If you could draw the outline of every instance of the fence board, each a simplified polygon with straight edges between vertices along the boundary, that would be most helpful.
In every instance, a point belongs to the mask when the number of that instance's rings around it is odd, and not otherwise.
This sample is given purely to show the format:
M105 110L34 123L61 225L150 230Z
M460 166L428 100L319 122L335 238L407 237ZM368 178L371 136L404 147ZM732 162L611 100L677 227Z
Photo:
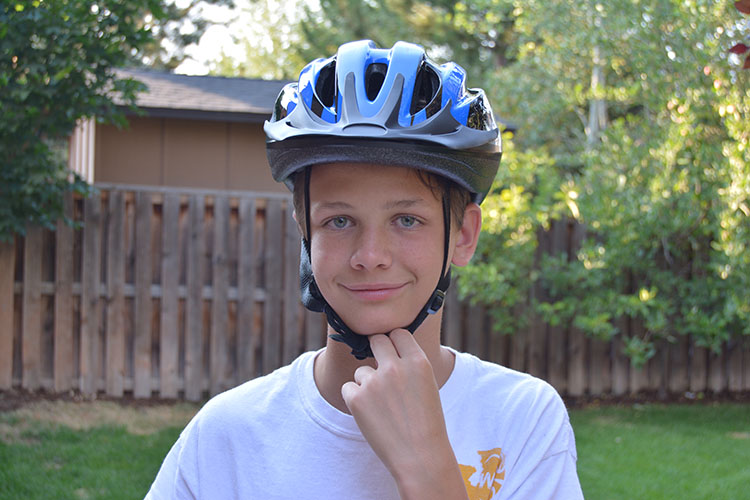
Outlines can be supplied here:
M637 393L646 389L648 382L648 365L644 364L643 366L637 367L631 362L629 367L630 379L629 387L631 393ZM635 337L641 338L644 336L642 320L634 320L631 324L631 335Z
M214 395L228 388L225 382L228 357L228 302L227 298L229 285L228 252L229 228L229 199L224 196L217 196L214 201L214 221L212 267L213 288L211 316L210 349L210 393Z
M691 392L699 393L705 391L707 386L707 349L703 347L693 345L690 367L690 373L689 388Z
M568 374L567 393L573 396L580 396L584 394L585 390L586 375L585 371L586 363L586 341L585 334L578 328L571 326L569 330L567 349L568 363Z
M510 343L509 364L512 369L520 371L526 371L526 349L528 334L528 328L522 328L511 336L509 341ZM521 320L522 311L519 305L513 308L517 320Z
M105 379L106 393L111 396L118 397L122 396L124 392L125 362L125 325L124 321L125 301L124 295L125 273L125 255L124 251L125 223L125 201L122 191L114 191L109 194L108 207L109 214L107 256L107 284L108 294L106 344L105 351Z
M309 351L313 350L317 350L325 346L327 338L326 337L326 323L322 314L305 309L304 314L306 340L305 349Z
M540 378L546 378L546 374L547 362L546 358L547 350L547 326L536 313L532 313L529 323L528 342L528 360L527 369L530 374Z
M446 293L446 301L444 305L442 336L442 342L446 345L458 350L462 350L461 340L462 328L461 321L462 313L457 294L457 285L454 278Z
M724 371L725 367L726 357L723 349L718 354L709 349L708 360L708 380L707 389L715 393L719 393L724 391L726 387L726 379Z
M548 325L548 353L547 357L548 361L547 376L549 382L559 391L563 393L567 391L567 373L566 369L567 353L567 330L560 326ZM567 220L555 220L551 229L550 248L549 252L554 255L562 254L568 256L568 243L569 239L568 230L569 225Z
M486 357L485 350L485 337L484 308L477 305L469 305L466 309L468 317L466 321L466 350L471 353L479 357Z
M621 333L616 336L613 340L611 349L612 355L612 393L619 396L628 393L629 372L628 371L630 362L624 352L624 347L623 336L627 331L626 321L621 317L617 322L618 329Z
M284 255L283 272L284 276L283 321L284 340L282 364L289 364L301 353L303 344L302 331L300 327L300 303L298 287L299 279L299 245L300 235L292 215L291 203L285 209Z
M237 330L238 362L240 381L248 380L257 375L256 359L255 355L259 340L257 334L254 321L255 309L256 265L255 236L256 204L254 198L242 197L240 201L239 208L238 277L239 300L238 309Z
M264 271L267 295L264 305L264 311L262 373L267 374L279 366L281 359L281 336L282 270L282 264L281 259L283 242L282 237L282 206L280 200L270 200L266 208L266 244L264 256Z
M590 394L604 394L609 392L611 387L611 376L609 358L610 344L601 340L593 337L589 342L590 350L589 372L588 377Z
M22 341L22 387L31 390L39 388L41 384L41 283L41 252L35 251L42 246L42 227L30 226L27 230L24 243L23 290L22 299L22 311L23 315L22 326L24 334Z
M188 227L190 232L188 240L187 259L187 282L188 294L186 304L185 359L185 398L190 401L197 401L201 399L202 393L202 345L204 261L205 248L203 223L205 212L204 198L196 194L189 197L189 220Z
M151 247L151 222L153 211L151 194L137 191L136 198L135 242L136 246L135 279L136 292L135 299L134 369L134 397L139 398L150 397L151 393L152 306L151 291L152 276Z
M15 243L12 238L9 242L0 241L0 306L0 353L0 390L11 389L13 382L13 349L14 327L14 285L15 263Z
M97 366L99 359L99 336L100 310L99 289L101 269L101 199L95 195L84 200L84 216L82 261L86 264L82 265L80 340L79 345L79 388L83 394L94 394L97 390Z
M178 394L179 338L179 307L178 296L179 274L179 229L180 199L178 193L166 193L163 199L162 213L163 221L162 251L160 317L159 357L160 396L164 398L176 398Z
M684 335L678 335L676 342L670 345L670 355L669 393L684 393L688 388L688 348L687 337Z
M74 359L73 348L73 299L72 295L73 281L73 264L74 259L73 244L73 230L71 226L61 219L57 223L55 238L55 281L54 304L53 343L54 350L53 359L53 387L56 392L63 392L72 388ZM65 215L71 219L73 218L73 198L71 193L67 193L62 201Z
M548 334L548 325L542 321L541 317L530 306L536 301L544 301L546 297L540 282L536 282L532 287L530 291L530 299L527 305L529 308L528 360L527 369L529 373L540 378L546 378L547 374ZM538 246L534 256L535 264L535 268L539 266L543 255L550 253L552 241L550 233L542 233L538 235Z
M509 352L509 337L494 330L491 324L491 319L488 314L486 317L486 333L489 337L488 356L488 360L504 366L508 366Z
M741 340L730 343L727 354L728 367L727 374L727 387L730 392L734 392L741 391L743 387L742 346Z

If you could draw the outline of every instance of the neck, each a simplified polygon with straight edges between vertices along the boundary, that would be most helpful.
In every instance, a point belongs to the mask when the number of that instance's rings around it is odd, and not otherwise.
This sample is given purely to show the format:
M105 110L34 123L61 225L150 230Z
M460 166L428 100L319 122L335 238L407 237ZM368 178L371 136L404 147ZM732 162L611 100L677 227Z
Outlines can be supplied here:
M369 366L376 367L378 363L372 358L357 360L351 353L351 349L346 345L328 338L325 350L316 358L314 368L314 378L319 391L327 402L344 413L350 413L341 396L341 388L345 382L352 381L355 370L361 366ZM425 353L432 366L438 386L442 387L448 379L453 369L454 357L452 353L440 345L440 327L442 316L442 310L437 313L428 317L414 333L414 338ZM334 333L329 326L329 334Z

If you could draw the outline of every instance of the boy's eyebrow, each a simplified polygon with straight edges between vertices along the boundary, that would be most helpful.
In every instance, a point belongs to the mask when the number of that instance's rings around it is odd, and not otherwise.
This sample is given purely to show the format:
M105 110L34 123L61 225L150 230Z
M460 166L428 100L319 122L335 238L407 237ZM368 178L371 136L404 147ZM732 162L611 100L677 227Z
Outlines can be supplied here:
M392 209L397 208L404 209L414 207L412 206L423 204L424 200L421 198L417 198L413 199L408 199L392 201L385 204L384 207L386 209Z
M425 203L422 198L416 198L414 199L407 199L390 201L384 204L383 208L389 210L397 208L404 209ZM336 201L326 202L314 203L315 208L326 210L326 209L331 210L352 209L355 207L350 204L342 201Z
M332 202L324 202L312 203L314 208L326 210L327 209L333 210L346 209L351 209L354 207L347 203L339 201Z

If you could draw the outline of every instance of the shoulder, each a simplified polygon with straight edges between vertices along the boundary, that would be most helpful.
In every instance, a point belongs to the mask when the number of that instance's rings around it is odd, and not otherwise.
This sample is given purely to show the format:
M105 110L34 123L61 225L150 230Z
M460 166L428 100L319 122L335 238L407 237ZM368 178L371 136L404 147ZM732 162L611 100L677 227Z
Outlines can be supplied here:
M542 428L563 428L569 425L568 413L564 403L555 388L542 379L497 364L482 360L470 354L464 353L456 353L456 371L459 376L456 385L462 392L460 408L474 408L486 415L500 416L498 423L512 428L520 435Z
M219 429L232 427L237 424L258 422L277 415L280 407L296 404L299 387L298 380L303 373L306 364L314 353L309 352L303 354L291 364L280 368L267 375L255 378L222 393L210 399L198 413L191 424L204 429L208 427Z
M471 354L456 351L456 365L464 375L470 377L472 386L486 393L491 393L515 401L521 401L527 404L542 404L552 401L561 401L557 391L547 382L530 374L517 371L498 364L482 360Z

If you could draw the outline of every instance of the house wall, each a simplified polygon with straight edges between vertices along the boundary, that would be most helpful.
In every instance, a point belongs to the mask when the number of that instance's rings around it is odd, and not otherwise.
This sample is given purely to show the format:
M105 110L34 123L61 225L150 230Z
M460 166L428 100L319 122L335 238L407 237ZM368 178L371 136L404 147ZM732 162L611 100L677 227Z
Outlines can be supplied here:
M96 182L140 185L257 191L262 192L287 192L285 187L272 179L265 153L265 137L261 123L248 123L208 121L167 118L129 117L130 127L121 130L111 125L97 125L94 178Z

